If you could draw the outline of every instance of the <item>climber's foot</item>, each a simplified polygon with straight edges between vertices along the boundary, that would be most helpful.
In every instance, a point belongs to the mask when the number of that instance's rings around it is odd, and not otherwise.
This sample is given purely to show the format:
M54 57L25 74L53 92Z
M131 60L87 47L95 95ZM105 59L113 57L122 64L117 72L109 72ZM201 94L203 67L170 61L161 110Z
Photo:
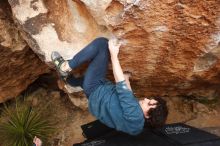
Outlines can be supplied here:
M60 75L63 80L64 78L64 80L68 77L70 70L64 70L63 67L66 66L64 65L69 63L63 59L63 58L58 52L54 51L51 53L51 59Z
M81 86L82 86L84 78L83 80L83 77L78 77L77 79L74 75L70 74L66 79L66 83L64 87L65 87L69 94L70 93L79 92L83 90Z

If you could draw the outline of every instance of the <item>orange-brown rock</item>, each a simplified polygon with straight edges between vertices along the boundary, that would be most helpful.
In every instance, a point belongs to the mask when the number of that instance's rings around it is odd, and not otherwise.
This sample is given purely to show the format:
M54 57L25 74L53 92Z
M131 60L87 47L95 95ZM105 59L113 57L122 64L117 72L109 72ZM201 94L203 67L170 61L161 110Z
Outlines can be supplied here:
M211 97L216 96L220 86L220 0L214 0L137 0L60 0L48 1L44 0L9 0L15 19L23 32L25 39L33 50L44 59L45 62L50 62L50 53L55 50L60 52L66 59L70 59L88 43L97 36L109 36L114 35L123 41L123 45L120 53L120 58L123 69L133 73L132 82L135 93L140 96L165 95L190 95Z
M0 62L1 60L0 67L0 103L1 103L7 100L15 97L28 87L33 81L37 79L40 74L48 72L48 68L36 55L27 45L20 35L12 19L11 11L10 6L6 0L1 0L0 3Z

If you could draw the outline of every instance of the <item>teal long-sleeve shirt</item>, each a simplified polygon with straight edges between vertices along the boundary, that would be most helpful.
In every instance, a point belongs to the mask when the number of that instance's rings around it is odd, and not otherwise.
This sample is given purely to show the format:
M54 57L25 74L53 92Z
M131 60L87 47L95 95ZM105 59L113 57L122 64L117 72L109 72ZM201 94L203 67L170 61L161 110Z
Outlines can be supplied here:
M112 128L114 128L119 131L121 131L127 133L131 135L136 135L142 132L144 125L144 117L143 112L140 106L138 101L135 97L132 91L129 90L126 85L125 81L117 82L119 83L114 84L108 81L101 85L93 92L91 94L89 97L89 109L92 114L103 123Z

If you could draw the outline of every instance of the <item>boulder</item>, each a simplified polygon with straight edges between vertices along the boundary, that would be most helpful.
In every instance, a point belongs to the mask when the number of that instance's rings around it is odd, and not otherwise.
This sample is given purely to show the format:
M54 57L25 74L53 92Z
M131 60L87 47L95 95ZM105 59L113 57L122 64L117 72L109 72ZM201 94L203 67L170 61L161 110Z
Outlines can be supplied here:
M120 51L120 56L121 64L124 70L132 72L132 79L131 83L135 93L139 96L146 96L183 95L194 96L211 97L219 95L220 77L220 4L218 0L160 0L81 0L55 0L51 1L41 0L8 0L11 6L14 18L19 28L28 44L39 57L48 64L50 64L50 55L52 51L57 51L61 53L65 59L70 59L85 46L91 41L97 37L104 36L109 38L114 36L122 40L123 44Z
M1 0L0 3L0 62L1 60L0 67L0 103L1 103L7 100L15 97L28 87L31 83L37 79L39 75L48 72L48 68L37 56L28 46L21 36L16 26L13 21L12 16L11 10L10 6L6 0Z

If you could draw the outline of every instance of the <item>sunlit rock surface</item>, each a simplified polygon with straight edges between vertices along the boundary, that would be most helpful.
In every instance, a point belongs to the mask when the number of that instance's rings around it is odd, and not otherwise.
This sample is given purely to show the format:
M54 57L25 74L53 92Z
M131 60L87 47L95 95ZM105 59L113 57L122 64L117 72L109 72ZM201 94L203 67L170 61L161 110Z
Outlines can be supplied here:
M0 67L0 103L12 98L16 97L18 95L30 85L33 81L37 79L39 75L48 72L48 68L36 55L27 45L20 35L20 34L12 19L11 11L10 6L6 0L1 0L0 3L0 62L1 60Z
M124 70L132 72L132 86L136 95L140 96L167 95L183 95L202 96L210 98L218 96L218 92L220 84L220 0L214 0L136 0L55 0L51 1L41 0L8 0L11 6L15 20L28 44L38 55L41 59L49 64L50 60L50 53L55 50L61 53L65 59L70 59L88 43L95 38L100 36L104 36L108 37L115 36L123 41L123 46L121 47L120 56L121 63Z

